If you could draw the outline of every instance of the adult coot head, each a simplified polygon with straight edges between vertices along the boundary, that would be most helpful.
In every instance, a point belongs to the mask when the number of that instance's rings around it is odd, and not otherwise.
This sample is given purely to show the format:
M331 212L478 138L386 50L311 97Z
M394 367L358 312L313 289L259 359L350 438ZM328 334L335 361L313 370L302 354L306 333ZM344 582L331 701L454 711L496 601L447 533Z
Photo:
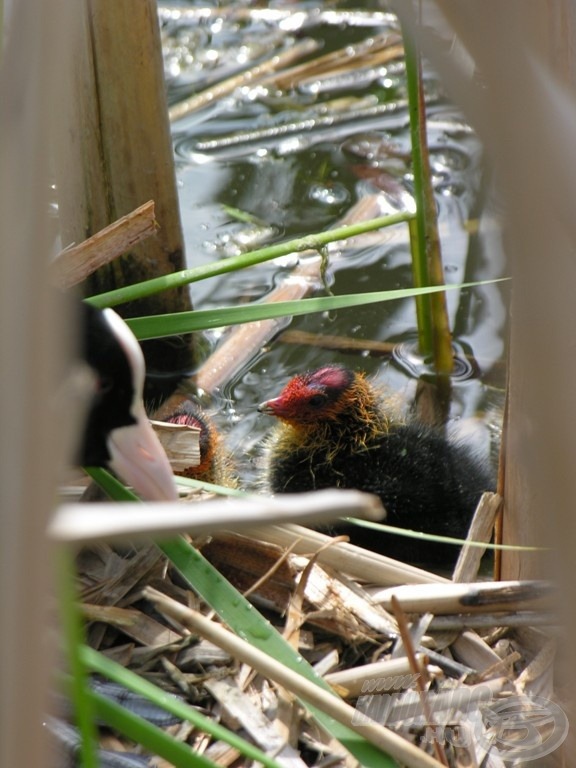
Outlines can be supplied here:
M144 407L143 394L145 367L142 351L135 337L123 320L111 309L99 310L84 302L82 313L81 343L85 360L94 373L94 391L77 460L83 466L109 467L125 482L133 487L138 494L149 500L164 500L177 498L175 483L168 459L148 420Z

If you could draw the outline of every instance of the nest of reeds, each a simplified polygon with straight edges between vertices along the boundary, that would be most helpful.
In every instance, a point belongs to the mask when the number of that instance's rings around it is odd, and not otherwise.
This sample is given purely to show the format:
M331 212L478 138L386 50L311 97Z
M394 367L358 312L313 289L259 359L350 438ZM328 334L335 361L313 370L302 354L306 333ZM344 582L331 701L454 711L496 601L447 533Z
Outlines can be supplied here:
M552 753L566 735L566 720L555 698L554 663L558 638L551 586L541 582L454 582L296 525L260 526L240 534L222 532L191 542L210 566L249 600L252 605L319 675L332 693L318 689L318 697L299 688L300 675L259 651L256 633L250 622L233 633L214 616L213 607L200 598L157 546L120 548L104 544L82 549L77 562L89 646L207 715L278 761L301 765L357 764L346 743L331 736L316 715L323 710L404 765L505 766L535 755L540 765L557 764ZM129 700L125 689L105 686L100 692L165 728L196 754L223 765L248 765L252 760L232 745L139 699ZM114 753L135 750L147 765L146 751L103 728L101 747ZM458 567L460 575L477 568L479 557L474 548L466 548ZM493 510L499 500L490 495L485 503Z

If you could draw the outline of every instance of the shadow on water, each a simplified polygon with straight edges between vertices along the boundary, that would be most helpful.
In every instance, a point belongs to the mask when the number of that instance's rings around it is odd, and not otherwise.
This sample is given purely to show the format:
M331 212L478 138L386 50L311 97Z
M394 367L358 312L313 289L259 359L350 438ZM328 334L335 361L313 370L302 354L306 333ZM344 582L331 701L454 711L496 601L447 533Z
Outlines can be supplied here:
M379 195L387 211L404 209L411 193L410 143L403 63L397 56L384 63L377 51L348 63L345 53L354 46L371 50L373 40L394 42L399 31L395 17L380 10L339 11L303 2L286 10L235 7L202 11L187 4L160 7L169 102L173 104L235 73L310 40L318 50L307 59L338 52L328 72L302 72L293 82L269 79L260 84L245 84L172 123L183 224L189 262L194 266L282 240L333 227L364 197ZM257 403L278 393L288 378L300 370L336 361L367 371L409 402L422 364L414 353L416 319L413 299L293 319L288 328L300 336L276 340L257 352L247 367L220 392L219 420L235 454L248 457L240 472L248 485L254 477L253 457L271 420L256 413ZM447 101L433 72L425 73L433 182L437 201L446 281L456 283L501 277L505 267L495 207L491 199L479 141L456 109ZM503 397L506 306L506 287L491 285L448 294L448 307L456 344L463 361L454 380L451 414L454 428L480 417L479 440L489 445L498 431ZM331 253L325 286L318 287L316 296L329 290L336 294L410 287L412 283L407 229L392 233L383 231L364 236L350 248ZM236 304L261 298L290 273L297 257L191 285L196 309ZM394 355L378 349L371 342L393 342ZM230 212L230 207L251 215L251 221L238 221ZM326 336L340 339L333 349L317 339ZM222 333L211 333L208 347L216 345Z

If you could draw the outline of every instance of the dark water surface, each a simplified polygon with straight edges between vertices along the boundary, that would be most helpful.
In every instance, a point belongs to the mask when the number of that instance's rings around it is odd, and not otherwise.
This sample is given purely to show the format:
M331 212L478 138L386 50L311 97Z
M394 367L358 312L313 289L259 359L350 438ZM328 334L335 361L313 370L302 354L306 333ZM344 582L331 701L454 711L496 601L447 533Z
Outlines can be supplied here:
M380 194L384 211L402 210L411 204L410 142L403 65L400 59L385 65L367 61L326 77L302 77L297 85L279 90L274 84L245 86L172 123L182 217L189 263L194 266L337 225L354 204L366 196ZM296 3L256 10L235 3L225 7L184 3L161 7L166 73L171 105L244 67L253 65L311 38L320 48L312 57L338 50L345 65L345 46L362 45L383 33L398 34L396 19L379 8L340 11L338 5ZM293 319L289 329L365 340L397 342L394 356L376 356L366 351L347 352L272 341L224 390L214 408L231 447L241 458L244 483L250 484L254 478L253 455L272 419L256 414L256 404L277 394L287 379L298 371L335 361L366 370L409 402L422 364L414 352L416 321L413 299ZM497 218L488 197L480 143L457 109L447 101L434 75L426 70L430 151L447 283L499 278L505 270ZM447 294L455 344L462 353L462 368L454 379L453 425L466 425L477 416L485 429L476 432L486 447L498 431L503 396L506 305L506 287L491 285ZM367 235L358 246L341 254L331 252L328 287L335 294L411 287L412 281L406 228ZM235 305L260 298L288 275L296 257L191 285L195 309ZM236 221L225 206L234 207L255 217L250 223ZM209 347L216 344L223 331L208 335ZM315 295L327 293L321 286Z

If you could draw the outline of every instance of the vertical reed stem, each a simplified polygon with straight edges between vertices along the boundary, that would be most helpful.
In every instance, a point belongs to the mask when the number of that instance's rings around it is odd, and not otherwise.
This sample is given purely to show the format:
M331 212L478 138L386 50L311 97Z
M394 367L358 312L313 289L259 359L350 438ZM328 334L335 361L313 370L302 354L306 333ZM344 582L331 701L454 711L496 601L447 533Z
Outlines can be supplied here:
M420 57L409 36L404 34L405 55L409 104L414 184L414 197L416 205L416 224L410 229L412 248L414 286L443 285L444 279L440 243L437 224L436 205L432 187L426 128L426 117L422 82ZM453 367L453 357L445 294L439 293L421 297L417 301L417 313L420 351L423 356L432 356L437 374L450 375Z

